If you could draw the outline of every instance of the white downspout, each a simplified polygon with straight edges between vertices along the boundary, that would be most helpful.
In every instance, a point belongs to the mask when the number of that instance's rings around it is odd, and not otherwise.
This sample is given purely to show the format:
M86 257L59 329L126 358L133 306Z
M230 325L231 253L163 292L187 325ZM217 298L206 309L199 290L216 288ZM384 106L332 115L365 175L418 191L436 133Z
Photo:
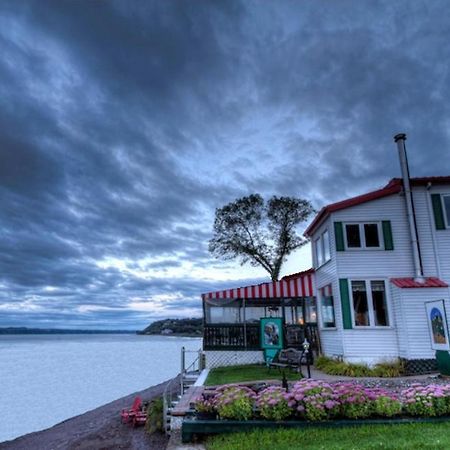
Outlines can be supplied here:
M420 259L418 238L417 233L413 207L412 196L409 177L409 171L405 146L406 134L401 133L394 136L394 140L397 144L402 175L405 195L407 214L410 232L412 246L414 267L415 274L414 281L423 283L425 281L423 276Z

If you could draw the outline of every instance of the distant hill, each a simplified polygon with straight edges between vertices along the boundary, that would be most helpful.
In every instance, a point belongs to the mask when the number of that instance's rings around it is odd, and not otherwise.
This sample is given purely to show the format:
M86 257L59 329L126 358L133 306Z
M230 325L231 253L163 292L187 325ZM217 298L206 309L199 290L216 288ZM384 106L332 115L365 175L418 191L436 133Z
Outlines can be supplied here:
M202 336L203 326L203 322L201 318L189 318L187 319L168 319L156 321L152 323L142 331L138 332L138 334L153 335L162 335L189 336L193 337Z
M13 335L24 334L134 334L136 331L122 330L80 330L58 329L26 328L28 327L5 327L0 329L0 335L8 335L15 334Z

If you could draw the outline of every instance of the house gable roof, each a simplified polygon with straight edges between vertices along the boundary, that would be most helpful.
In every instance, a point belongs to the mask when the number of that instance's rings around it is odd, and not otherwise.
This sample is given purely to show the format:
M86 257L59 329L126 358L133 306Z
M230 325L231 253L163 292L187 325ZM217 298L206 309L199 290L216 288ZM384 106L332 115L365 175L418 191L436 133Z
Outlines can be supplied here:
M386 186L378 190L372 191L368 193L330 204L322 208L305 231L304 235L308 237L312 235L317 228L330 213L368 202L374 200L382 198L391 195L400 193L403 188L403 183L401 178L392 178ZM435 184L450 184L450 176L438 176L434 177L411 178L411 186L426 186L430 183Z

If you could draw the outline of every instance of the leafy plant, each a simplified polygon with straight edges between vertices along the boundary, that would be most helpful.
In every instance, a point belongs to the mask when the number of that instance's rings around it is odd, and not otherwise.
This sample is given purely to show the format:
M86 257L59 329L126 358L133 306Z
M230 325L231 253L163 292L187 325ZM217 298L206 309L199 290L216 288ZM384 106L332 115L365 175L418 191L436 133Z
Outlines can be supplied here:
M194 405L195 411L199 413L208 414L212 414L216 413L216 400L214 395L205 396L203 393L200 397L195 400Z
M419 384L413 384L411 387L402 391L402 395L404 399L404 408L407 413L414 416L438 416L450 413L450 385L438 385L432 384L427 386L423 386Z
M216 406L220 417L224 419L245 420L249 420L253 414L253 407L255 402L256 394L253 390L244 386L223 386L217 390L218 392L216 399Z
M379 363L372 367L370 367L364 364L350 363L338 360L330 357L320 356L316 361L316 367L328 374L333 375L339 375L355 377L397 377L402 375L404 370L402 363L399 361Z
M397 399L393 397L385 395L382 395L375 399L374 404L374 410L377 415L387 417L392 417L401 414L402 410L402 406L401 402Z
M325 420L334 416L338 410L339 404L336 400L337 398L331 385L319 380L302 380L294 384L293 388L286 396L289 406L295 410L296 414L309 420L316 421Z
M258 396L256 404L259 409L259 412L262 417L268 420L282 421L294 413L288 404L286 392L284 388L276 386L271 386L261 391Z
M147 420L145 426L146 431L150 434L157 432L164 432L163 406L163 401L162 396L151 401L147 409Z

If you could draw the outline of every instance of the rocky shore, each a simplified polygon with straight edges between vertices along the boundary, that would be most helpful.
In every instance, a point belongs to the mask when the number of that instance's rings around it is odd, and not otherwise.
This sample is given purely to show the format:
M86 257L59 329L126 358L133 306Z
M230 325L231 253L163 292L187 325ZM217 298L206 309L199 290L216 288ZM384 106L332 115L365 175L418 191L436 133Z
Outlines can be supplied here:
M130 407L136 395L140 395L145 402L161 395L169 381L167 381L139 392L134 393L105 405L60 423L46 430L31 433L12 440L0 443L0 450L55 450L59 449L70 450L111 450L115 449L158 450L165 450L169 439L163 434L148 435L142 427L134 429L120 422L120 411L124 408Z

